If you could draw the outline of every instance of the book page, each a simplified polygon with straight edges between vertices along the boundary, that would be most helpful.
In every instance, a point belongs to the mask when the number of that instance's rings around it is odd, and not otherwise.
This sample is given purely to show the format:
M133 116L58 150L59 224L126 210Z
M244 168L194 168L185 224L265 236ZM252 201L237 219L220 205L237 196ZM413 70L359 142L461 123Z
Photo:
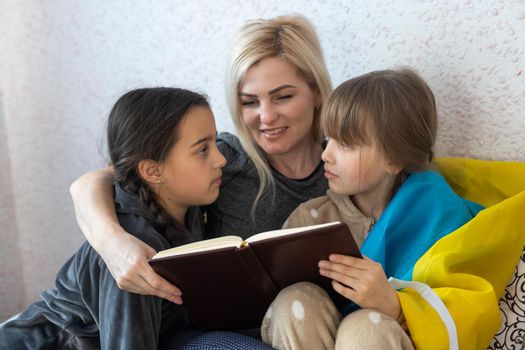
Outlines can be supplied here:
M159 252L152 257L152 260L165 257L190 253L196 252L200 252L223 248L232 247L239 247L243 242L241 238L237 236L225 236L221 237L199 241L176 247L164 250Z
M341 223L338 221L332 222L323 224L313 225L301 227L282 229L269 231L260 233L252 236L245 240L247 243L254 242L266 239L293 234L323 227L327 227Z

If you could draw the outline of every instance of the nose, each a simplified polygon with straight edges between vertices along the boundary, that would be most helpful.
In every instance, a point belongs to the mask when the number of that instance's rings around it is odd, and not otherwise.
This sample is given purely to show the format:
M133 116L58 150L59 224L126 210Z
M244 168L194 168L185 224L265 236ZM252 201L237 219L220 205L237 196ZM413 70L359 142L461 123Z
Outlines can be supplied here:
M259 114L261 123L264 124L270 125L276 121L279 118L278 113L275 107L269 102L261 102L259 108Z
M215 149L214 162L216 168L221 168L225 166L227 161L223 154L220 151L216 145L214 148Z
M334 143L332 139L329 139L325 148L323 152L322 153L321 157L324 163L333 163L332 151L334 146Z

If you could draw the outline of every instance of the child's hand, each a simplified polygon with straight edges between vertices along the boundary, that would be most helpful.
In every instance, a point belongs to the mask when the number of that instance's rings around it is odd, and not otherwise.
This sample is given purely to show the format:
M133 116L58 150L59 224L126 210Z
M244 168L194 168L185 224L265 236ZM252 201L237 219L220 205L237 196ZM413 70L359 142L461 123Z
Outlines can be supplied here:
M390 285L380 264L366 257L362 259L343 255L331 254L328 261L324 260L319 262L320 274L333 280L332 283L333 287L337 292L358 305L363 308L374 308L391 317L396 320L400 317L401 311L400 303L396 292Z

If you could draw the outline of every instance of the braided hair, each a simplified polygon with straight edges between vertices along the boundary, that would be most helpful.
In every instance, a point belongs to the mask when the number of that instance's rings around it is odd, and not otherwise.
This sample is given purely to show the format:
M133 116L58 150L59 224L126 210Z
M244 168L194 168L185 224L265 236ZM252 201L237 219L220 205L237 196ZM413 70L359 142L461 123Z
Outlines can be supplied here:
M209 108L209 104L205 96L191 91L179 88L158 87L132 90L120 97L113 107L108 117L107 134L107 141L110 160L115 172L115 180L122 187L136 194L143 205L148 208L153 215L157 224L164 228L174 221L158 203L154 194L147 183L139 176L138 167L140 160L148 159L158 162L165 160L171 147L177 142L179 134L179 125L192 107L204 107Z

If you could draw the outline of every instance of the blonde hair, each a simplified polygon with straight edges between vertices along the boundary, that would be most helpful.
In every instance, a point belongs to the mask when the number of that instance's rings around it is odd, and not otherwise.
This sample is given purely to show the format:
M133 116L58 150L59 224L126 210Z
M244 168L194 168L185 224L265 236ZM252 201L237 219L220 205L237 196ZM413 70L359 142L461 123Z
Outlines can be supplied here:
M390 198L405 179L407 174L428 168L433 158L433 146L435 142L437 131L437 113L435 99L431 89L419 75L412 70L405 68L395 70L387 70L371 72L346 81L337 87L325 103L322 113L322 127L328 136L347 146L369 145L375 143L388 160L402 169L392 190Z
M242 118L239 88L248 69L255 64L265 58L272 57L280 57L295 66L299 75L309 84L313 91L317 91L320 95L323 102L333 89L324 61L320 44L314 28L306 18L299 16L281 16L271 19L257 19L246 22L237 32L234 36L226 82L226 93L230 110L241 144L255 166L260 180L258 192L252 207L252 215L254 214L257 203L267 187L274 189L275 185L272 173L263 151L252 137ZM322 130L320 126L320 107L314 111L313 129L315 140L321 143L322 137Z

